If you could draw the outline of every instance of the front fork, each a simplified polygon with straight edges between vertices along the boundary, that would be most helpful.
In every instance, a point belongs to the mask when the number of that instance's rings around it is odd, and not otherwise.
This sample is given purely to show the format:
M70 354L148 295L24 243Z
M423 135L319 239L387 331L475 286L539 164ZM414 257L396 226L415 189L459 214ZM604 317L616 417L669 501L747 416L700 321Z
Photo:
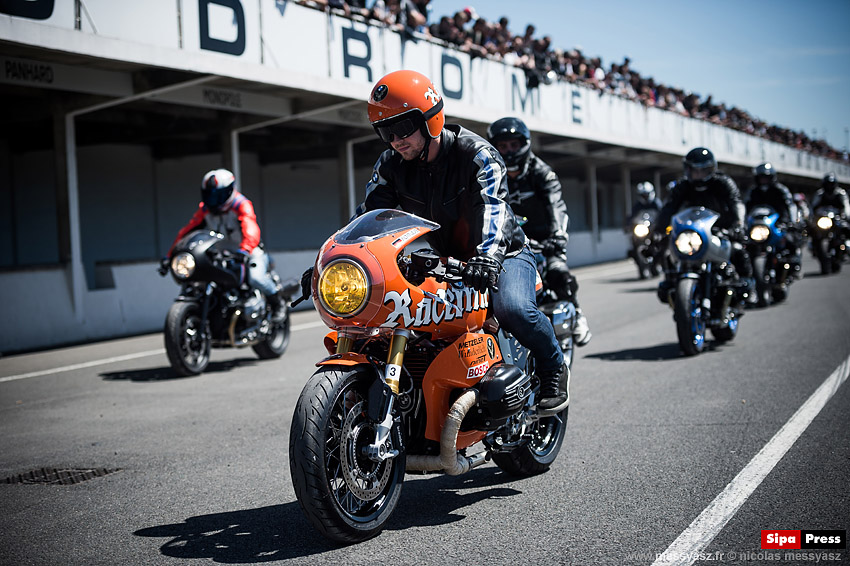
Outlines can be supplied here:
M381 414L374 422L377 422L374 442L363 448L365 455L371 460L377 463L398 456L399 450L390 448L389 439L394 422L392 411L395 399L399 392L400 378L406 346L410 336L409 331L402 329L396 329L391 339L388 357L383 380L392 392L389 396ZM337 345L337 353L344 353L350 350L353 341L350 337L340 336Z

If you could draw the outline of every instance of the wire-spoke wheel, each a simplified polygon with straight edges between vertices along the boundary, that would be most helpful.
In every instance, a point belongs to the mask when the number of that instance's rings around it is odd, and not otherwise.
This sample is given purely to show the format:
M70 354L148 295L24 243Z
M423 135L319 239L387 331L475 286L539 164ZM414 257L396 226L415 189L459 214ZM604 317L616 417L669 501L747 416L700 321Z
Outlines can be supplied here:
M291 429L289 450L291 475L297 498L310 522L326 537L342 542L359 542L380 533L398 503L405 471L405 456L403 452L395 457L376 462L366 456L364 448L375 440L375 426L367 416L368 390L375 372L359 368L324 367L315 373L305 386L297 403Z

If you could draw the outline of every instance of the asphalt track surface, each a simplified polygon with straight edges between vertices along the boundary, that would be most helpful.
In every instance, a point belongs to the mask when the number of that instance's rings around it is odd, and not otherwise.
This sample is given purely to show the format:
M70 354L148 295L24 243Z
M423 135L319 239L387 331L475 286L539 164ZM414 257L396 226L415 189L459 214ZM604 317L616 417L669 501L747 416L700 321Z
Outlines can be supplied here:
M567 439L550 472L527 479L512 479L490 462L464 476L407 476L397 511L379 537L354 546L340 546L324 540L305 520L291 486L287 453L290 422L298 393L323 353L324 328L313 310L294 313L291 347L280 360L260 361L248 350L215 350L209 371L200 377L178 378L172 375L158 334L0 358L0 480L40 468L104 468L121 470L71 486L0 483L0 565L23 565L334 564L691 564L827 564L849 561L847 550L762 550L761 530L847 530L850 523L850 386L845 383L850 366L850 265L838 275L820 276L815 262L807 255L803 279L793 284L787 303L746 313L736 339L688 359L679 354L671 310L655 298L655 281L639 281L628 261L577 269L581 300L595 337L576 353Z

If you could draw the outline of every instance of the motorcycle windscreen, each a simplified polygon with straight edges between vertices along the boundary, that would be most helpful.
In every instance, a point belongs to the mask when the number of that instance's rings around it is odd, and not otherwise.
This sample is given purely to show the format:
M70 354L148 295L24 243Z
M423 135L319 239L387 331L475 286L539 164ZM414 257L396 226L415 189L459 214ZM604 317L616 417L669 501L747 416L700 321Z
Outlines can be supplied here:
M436 223L403 211L392 209L377 209L361 215L336 233L334 240L340 244L347 244L360 243L375 240L389 234L407 229L423 228L429 231L437 230L440 225Z

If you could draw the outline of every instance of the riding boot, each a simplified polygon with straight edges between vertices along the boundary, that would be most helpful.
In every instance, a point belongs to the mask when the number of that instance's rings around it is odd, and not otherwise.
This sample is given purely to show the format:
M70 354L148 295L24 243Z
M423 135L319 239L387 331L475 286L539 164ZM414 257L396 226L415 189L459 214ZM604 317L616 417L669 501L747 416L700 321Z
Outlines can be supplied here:
M540 398L538 404L538 414L541 416L548 416L556 414L567 408L569 404L569 390L570 372L569 368L565 363L559 369L542 372L538 372L538 377L540 381Z
M576 325L573 334L576 345L580 347L588 344L592 337L587 320L581 309L577 307L576 310Z

